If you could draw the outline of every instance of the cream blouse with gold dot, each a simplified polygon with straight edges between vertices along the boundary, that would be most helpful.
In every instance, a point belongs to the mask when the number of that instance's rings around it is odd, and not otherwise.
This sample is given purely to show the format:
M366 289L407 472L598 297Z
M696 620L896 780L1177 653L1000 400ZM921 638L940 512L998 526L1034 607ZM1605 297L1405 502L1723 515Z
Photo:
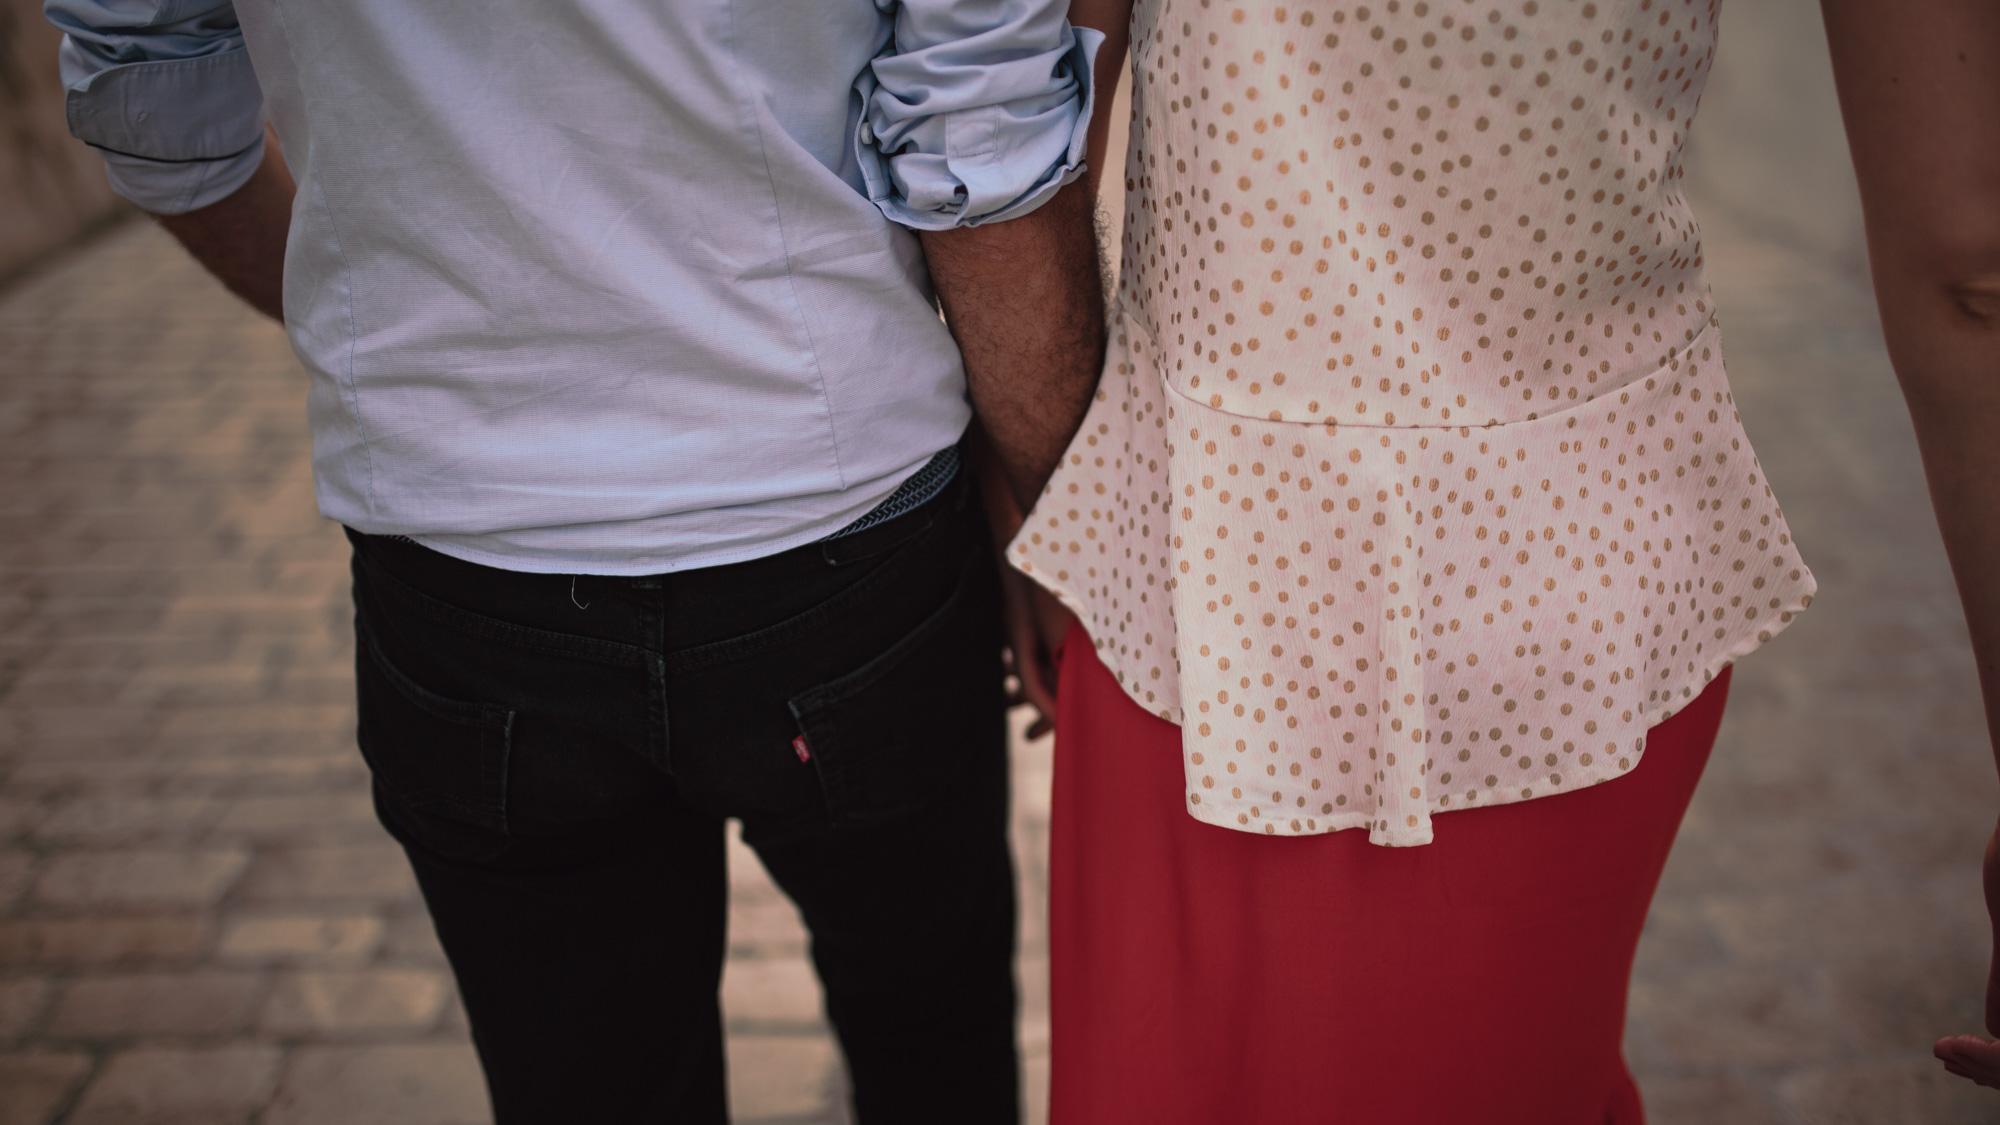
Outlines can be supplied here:
M1362 826L1383 846L1429 843L1435 814L1553 795L1616 778L1639 764L1647 731L1808 606L1815 588L1744 433L1726 380L1698 228L1682 194L1682 150L1716 46L1719 0L1315 0L1286 4L1137 0L1132 31L1133 100L1121 276L1104 379L1079 435L1010 551L1015 562L1078 612L1103 660L1136 702L1183 727L1187 810L1207 823L1264 834L1315 834Z

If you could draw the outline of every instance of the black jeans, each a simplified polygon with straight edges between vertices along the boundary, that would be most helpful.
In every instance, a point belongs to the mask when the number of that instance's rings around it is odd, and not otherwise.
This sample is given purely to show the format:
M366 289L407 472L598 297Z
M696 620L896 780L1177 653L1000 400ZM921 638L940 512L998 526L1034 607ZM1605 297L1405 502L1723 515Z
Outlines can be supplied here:
M996 584L984 526L962 478L922 507L850 536L739 564L638 579L523 574L458 561L403 540L353 533L360 746L372 770L379 818L406 849L464 998L499 1123L726 1122L719 992L726 924L725 817L741 818L744 838L802 913L862 1123L1014 1122L1018 1116L1013 876L1006 838L1008 796Z

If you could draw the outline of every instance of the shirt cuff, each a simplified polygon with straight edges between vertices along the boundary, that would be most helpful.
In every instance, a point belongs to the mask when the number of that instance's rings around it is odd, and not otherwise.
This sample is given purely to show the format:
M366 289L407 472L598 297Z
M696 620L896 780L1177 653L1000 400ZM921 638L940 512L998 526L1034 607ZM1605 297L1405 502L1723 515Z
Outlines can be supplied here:
M265 142L261 129L252 148L225 159L176 162L156 161L101 149L109 185L115 194L154 215L173 215L198 210L232 195L253 176L264 156Z
M263 155L262 95L246 51L238 49L193 58L132 63L99 70L69 84L66 95L66 114L71 134L102 151L113 191L149 212L171 214L198 209L235 191L255 170Z
M856 81L863 108L855 128L854 149L869 197L890 220L912 229L936 231L1010 220L1027 215L1083 173L1094 96L1093 65L1104 35L1091 28L1069 27L1063 44L1052 51L974 69L902 71L894 54L881 56Z

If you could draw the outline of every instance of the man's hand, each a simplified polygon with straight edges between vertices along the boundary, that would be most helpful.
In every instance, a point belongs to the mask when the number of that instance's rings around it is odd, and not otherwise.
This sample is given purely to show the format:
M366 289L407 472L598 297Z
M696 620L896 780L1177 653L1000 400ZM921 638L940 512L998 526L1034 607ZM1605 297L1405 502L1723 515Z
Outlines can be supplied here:
M1035 211L1010 221L921 234L927 260L950 329L961 349L975 415L988 438L1009 492L1022 511L1032 506L1078 427L1097 384L1105 348L1105 308L1094 221L1094 198L1083 179L1066 186Z
M1038 738L1055 730L1058 681L1063 644L1077 618L1043 587L1011 566L1002 566L1003 611L1007 633L1009 669L1018 683L1008 698L1009 707L1027 705L1034 708L1037 716L1025 732L1028 739Z
M160 223L187 251L230 290L260 312L282 323L283 269L295 186L275 138L267 137L264 160L241 188L211 205L183 214L157 216Z
M972 468L981 493L1000 576L1007 670L1014 682L1008 692L1008 709L1025 705L1034 708L1036 715L1026 732L1028 738L1037 738L1055 729L1058 670L1062 645L1076 619L1052 594L1007 562L1007 547L1024 523L1024 512L1004 478L996 449L984 428L975 423L967 444Z

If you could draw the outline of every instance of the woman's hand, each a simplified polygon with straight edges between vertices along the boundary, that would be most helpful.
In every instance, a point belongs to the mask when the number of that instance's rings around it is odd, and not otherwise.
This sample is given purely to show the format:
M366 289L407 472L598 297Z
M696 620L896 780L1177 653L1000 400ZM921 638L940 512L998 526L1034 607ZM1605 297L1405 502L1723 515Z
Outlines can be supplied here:
M2000 1042L1973 1035L1960 1035L1938 1040L1934 1047L1934 1056L1940 1059L1948 1072L1969 1079L1982 1086L2000 1089Z
M1939 1039L1934 1046L1934 1055L1941 1060L1948 1071L1984 1086L2000 1089L2000 1042L1977 1035L1956 1035ZM1993 947L1985 998L1985 1022L1989 1033L2000 1034L2000 827L1996 827L1987 845L1983 866L1984 897L1993 927Z

